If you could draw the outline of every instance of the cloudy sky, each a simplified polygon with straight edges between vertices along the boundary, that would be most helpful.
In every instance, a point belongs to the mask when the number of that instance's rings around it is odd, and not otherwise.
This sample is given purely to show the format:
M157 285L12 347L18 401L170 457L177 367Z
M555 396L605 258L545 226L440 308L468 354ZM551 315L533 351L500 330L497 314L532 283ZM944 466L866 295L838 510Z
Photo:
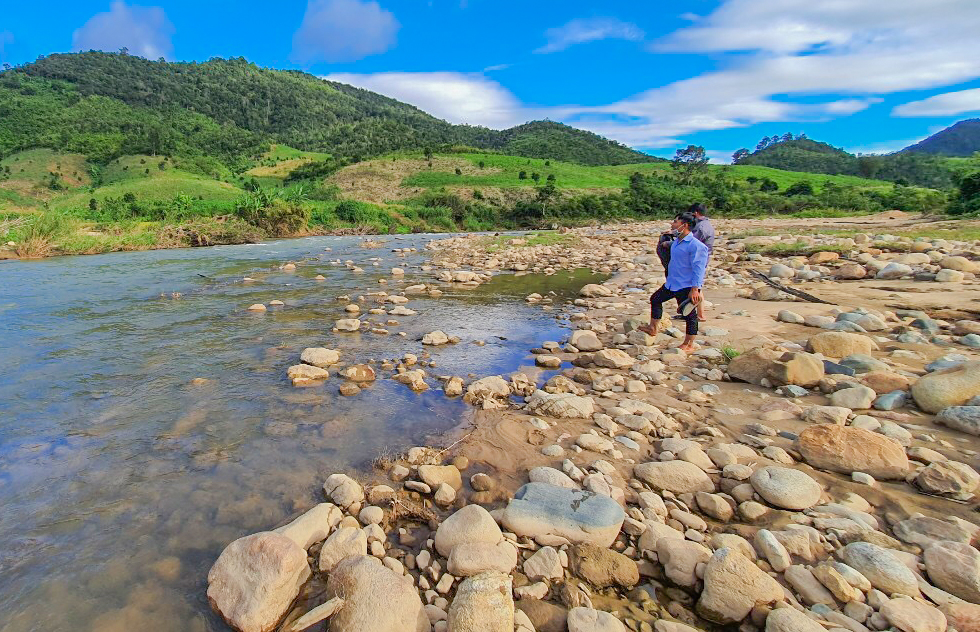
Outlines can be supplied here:
M710 0L597 2L539 0L533 3L490 0L284 0L277 3L149 0L145 3L50 0L46 3L19 3L0 14L0 60L16 65L53 52L127 47L131 54L171 60L204 60L216 56L243 56L263 66L299 69L396 97L452 122L503 128L544 117L588 129L657 155L670 156L679 145L702 144L720 161L740 147L753 148L761 137L791 131L862 153L897 150L961 119L980 116L980 0Z

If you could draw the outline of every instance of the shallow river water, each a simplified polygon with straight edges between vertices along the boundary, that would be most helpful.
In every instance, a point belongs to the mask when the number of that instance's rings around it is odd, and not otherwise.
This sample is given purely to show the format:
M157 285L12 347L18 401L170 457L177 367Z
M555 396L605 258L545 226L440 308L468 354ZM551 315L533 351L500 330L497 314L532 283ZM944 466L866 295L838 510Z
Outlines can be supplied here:
M339 348L343 365L430 351L437 364L429 376L507 373L529 363L527 349L564 332L554 315L523 302L527 293L556 291L556 304L595 278L583 271L544 277L502 275L475 290L444 287L445 296L412 295L408 306L420 314L400 317L389 335L331 333L335 319L347 317L340 295L359 296L434 279L418 271L429 236L386 237L381 248L362 248L360 238L319 237L241 246L100 255L0 263L0 631L221 631L228 628L210 612L205 595L207 571L225 544L245 534L274 527L320 499L319 486L331 472L364 470L383 449L397 451L441 436L465 420L467 405L445 397L434 378L431 391L418 395L389 379L382 379L350 399L337 394L338 377L309 388L292 388L284 373L307 345ZM461 344L431 349L421 347L420 335L436 328L461 337ZM246 312L247 305L279 299L287 304L264 313ZM352 260L365 271L359 274L331 262ZM387 275L393 265L406 268L404 282ZM299 263L292 273L278 268L290 259ZM408 247L420 249L402 257L391 249ZM363 310L377 305L368 297Z

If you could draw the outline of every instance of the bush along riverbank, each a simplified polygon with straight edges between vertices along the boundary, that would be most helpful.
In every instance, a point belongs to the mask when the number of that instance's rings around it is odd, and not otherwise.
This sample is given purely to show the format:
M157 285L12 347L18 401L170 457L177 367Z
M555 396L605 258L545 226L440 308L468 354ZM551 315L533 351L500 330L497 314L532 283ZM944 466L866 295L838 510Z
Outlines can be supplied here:
M587 193L535 173L534 184L495 194L477 188L462 190L458 187L419 188L412 196L381 204L346 198L336 185L310 180L264 189L256 182L236 198L227 197L231 191L195 196L177 193L168 198L141 199L139 191L87 200L61 201L45 209L0 213L0 256L30 258L61 254L90 254L115 251L247 243L263 239L324 234L384 234L531 229L667 217L686 209L692 201L703 200L717 217L833 217L875 212L887 209L935 213L947 208L947 193L914 187L880 185L869 188L826 181L816 186L805 180L776 193L752 176L743 181L724 170L700 171L661 171L621 175L627 186ZM951 207L962 213L968 207L961 192Z
M607 282L583 286L579 298L560 308L574 328L565 341L543 341L531 352L538 369L470 379L431 375L415 353L380 368L349 367L340 372L340 393L356 396L374 379L393 379L418 392L438 386L476 408L472 424L435 446L421 446L376 460L373 475L329 474L318 498L291 520L229 543L209 571L207 594L211 607L238 631L302 630L329 618L329 629L344 632L449 631L692 632L723 629L817 632L827 629L972 630L980 615L980 555L972 545L980 535L975 519L980 476L972 439L980 433L980 331L970 305L980 294L977 243L938 238L905 239L889 234L887 221L867 220L860 234L803 237L813 249L808 256L752 247L777 242L784 226L769 226L777 234L727 237L752 222L723 226L705 288L710 302L699 349L689 354L675 348L684 334L669 324L654 338L637 329L648 320L648 296L664 279L651 239L653 225L614 228L600 235L579 229L567 243L543 244L464 237L432 242L426 270L436 283L478 284L502 270L542 272L585 266L613 274ZM341 349L307 349L285 371L297 386L329 387ZM957 299L935 304L919 287L956 290ZM422 347L457 343L451 331L424 335ZM354 318L337 321L335 332L351 332L373 325ZM526 301L554 309L547 297L531 293ZM899 290L907 304L900 309L886 305ZM762 273L796 294L756 279ZM411 294L390 302L410 310ZM802 289L825 303L796 299Z

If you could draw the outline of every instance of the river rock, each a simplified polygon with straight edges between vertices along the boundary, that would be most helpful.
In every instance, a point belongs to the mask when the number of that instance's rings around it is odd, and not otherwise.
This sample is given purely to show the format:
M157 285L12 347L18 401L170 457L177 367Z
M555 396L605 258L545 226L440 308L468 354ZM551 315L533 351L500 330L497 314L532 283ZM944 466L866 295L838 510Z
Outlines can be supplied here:
M351 319L341 319L337 321L334 328L338 331L345 332L355 332L359 330L362 324L360 319L353 318Z
M321 548L319 559L319 570L329 572L341 561L348 557L366 555L368 548L367 535L362 529L354 527L347 527L341 526L328 537Z
M744 619L753 608L781 601L785 598L783 590L775 580L761 570L750 560L732 548L723 548L714 552L704 571L704 587L696 606L698 613L707 620L721 624L737 623Z
M627 632L626 627L614 616L604 611L583 607L576 607L569 610L567 618L567 626L568 632Z
M876 392L867 386L860 385L855 387L841 389L831 394L830 399L833 406L845 407L854 410L861 410L870 408L872 403L877 396Z
M421 341L423 345L436 346L447 344L450 341L449 336L440 330L438 330L428 333L423 336Z
M573 332L570 340L570 344L580 351L587 352L599 351L604 348L596 333L590 330L578 330Z
M825 632L825 628L809 617L805 614L791 607L771 609L766 619L765 632Z
M843 426L851 412L849 408L834 406L812 406L803 413L803 419L808 422L815 424L831 424Z
M876 278L879 279L892 280L902 278L900 277L911 275L913 272L912 268L908 265L902 263L890 262L876 274Z
M561 562L561 558L558 552L554 547L546 546L541 548L528 558L523 564L522 569L525 575L532 581L559 579L563 577L564 570Z
M311 575L305 550L288 537L272 532L260 532L236 540L226 547L208 573L207 597L211 606L230 625L241 632L268 632L274 629L298 595L301 587Z
M567 611L564 607L542 600L531 598L523 598L516 602L515 607L527 615L537 632L567 632Z
M343 474L333 474L326 479L323 488L325 493L336 505L345 510L358 503L362 502L364 498L364 492L360 484L348 476Z
M574 543L589 543L602 547L609 547L618 535L626 516L621 506L610 497L583 490L572 490L541 483L528 483L520 488L504 510L501 523L513 533L533 538L550 535L563 537Z
M922 469L915 479L915 485L924 491L957 499L964 500L971 498L980 484L980 475L971 467L964 463L949 460L933 463Z
M331 529L339 523L343 516L339 509L331 503L320 503L315 506L288 524L274 530L274 532L281 534L291 539L304 549L308 549L312 544L324 540L328 535Z
M728 373L732 378L753 384L760 385L763 379L768 379L770 367L783 355L777 351L761 347L757 347L743 353L732 359L728 366Z
M895 391L907 390L911 381L906 376L888 371L871 371L861 376L860 382L873 390L877 393L889 393Z
M541 466L530 469L528 478L530 482L544 483L569 489L580 489L580 485L563 472L554 468L548 467Z
M796 385L808 388L816 386L824 375L824 364L822 360L813 354L787 352L769 366L768 371L768 376L774 385Z
M715 488L714 483L702 469L691 463L681 460L659 462L650 462L637 465L634 469L634 476L658 490L666 490L677 494L681 493L714 492Z
M605 588L611 586L617 586L629 589L639 583L639 574L636 562L625 555L609 549L589 544L580 544L571 549L569 557L569 568L573 574L596 588Z
M408 385L414 392L422 392L430 388L425 381L425 372L419 368L394 375L392 379L402 384Z
M980 436L980 406L951 406L941 410L935 419L936 423L944 425L950 428L976 436Z
M626 368L633 365L634 359L629 355L623 351L616 349L604 349L592 355L592 362L599 367L618 369Z
M459 585L448 613L448 629L454 632L514 632L514 604L512 596L512 578L507 574L491 571L468 578Z
M698 565L706 563L711 557L713 551L698 543L686 540L677 540L670 538L662 538L657 541L656 551L658 560L664 568L664 573L671 582L681 587L693 588L698 580L697 571Z
M888 623L901 632L946 632L947 622L945 615L935 607L916 601L907 597L888 600L881 608L880 612Z
M490 376L474 381L469 385L463 398L466 403L486 409L506 408L508 404L508 398L511 392L509 383L499 376Z
M947 541L948 542L937 542L926 548L923 555L926 569L931 583L945 591L974 604L980 604L980 552L968 543Z
M586 284L580 291L580 295L587 298L608 297L613 296L613 290L604 285L594 284Z
M459 491L462 487L462 479L459 469L453 465L421 465L418 467L419 477L430 487L435 488L444 483L450 485L453 489Z
M517 566L517 548L505 540L494 544L483 542L467 542L456 544L452 549L447 564L447 571L457 577L467 577L490 571L494 571L502 573L510 573Z
M339 362L340 358L340 352L332 349L311 347L304 349L300 356L301 362L321 368L325 368L330 366Z
M374 370L370 365L364 364L357 364L346 368L340 374L352 382L358 383L373 382L376 378L376 374Z
M484 543L495 545L503 539L501 530L488 511L481 506L473 504L465 507L457 511L442 522L437 529L435 537L435 546L437 551L445 557L449 557L454 546L463 543Z
M842 358L855 354L869 354L878 347L871 338L859 334L844 332L829 331L814 335L807 341L807 348L810 352L818 353L831 358Z
M893 531L900 540L912 544L916 544L925 548L937 542L953 542L970 543L973 534L964 529L960 524L953 520L943 520L926 516L916 516L898 522L893 525Z
M287 369L287 377L296 385L306 384L316 380L325 379L329 377L329 371L318 367L307 364L299 364L291 366Z
M867 542L853 542L844 547L841 556L844 562L866 577L874 587L888 594L897 593L914 597L919 595L918 582L914 573L887 549Z
M819 484L804 472L799 470L775 466L768 466L755 471L750 478L750 482L758 494L770 504L780 508L800 511L811 507L819 502L822 490Z
M980 395L980 361L973 361L964 363L945 369L937 370L922 377L912 386L911 391L913 397L920 408L931 413L937 413L946 408L963 405L974 396Z
M384 566L379 559L369 556L348 557L338 564L328 576L326 594L328 598L341 597L344 601L343 605L331 619L329 625L332 630L348 630L362 632L428 632L431 627L418 593L409 576L400 575Z
M593 398L574 395L570 393L549 393L537 389L526 401L529 414L558 418L590 418L595 411Z
M879 480L903 479L909 468L908 459L902 446L897 442L885 436L859 428L841 426L829 424L820 424L807 427L801 432L795 445L806 462L816 468L847 474L854 472L863 472Z

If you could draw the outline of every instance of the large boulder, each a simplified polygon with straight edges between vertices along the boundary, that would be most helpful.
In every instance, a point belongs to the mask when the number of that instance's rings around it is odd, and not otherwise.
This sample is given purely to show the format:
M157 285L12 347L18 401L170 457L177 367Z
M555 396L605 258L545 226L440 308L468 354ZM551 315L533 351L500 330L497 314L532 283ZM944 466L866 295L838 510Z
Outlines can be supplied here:
M328 477L325 482L323 488L326 495L338 506L343 509L347 509L357 504L361 503L364 499L364 494L363 489L359 483L348 476L343 474L335 473Z
M926 548L923 555L926 569L931 583L945 591L974 604L980 604L980 552L968 543L946 541L936 543Z
M541 390L537 390L526 399L528 413L535 415L557 418L590 418L595 411L594 402L591 397L578 396L570 393L548 393Z
M847 474L855 472L864 472L879 480L903 479L908 470L909 464L904 448L897 442L883 435L859 428L840 426L833 424L820 424L807 427L801 432L795 445L805 461L815 468Z
M442 522L437 529L435 537L435 546L437 551L445 557L449 557L454 546L463 543L483 543L495 545L503 539L501 530L488 511L481 506L473 504L465 507L457 511Z
M750 560L734 549L730 548L722 548L714 552L706 566L703 579L704 587L696 606L698 613L707 620L721 624L739 623L756 607L774 603L784 600L784 591L774 579L760 569Z
M929 493L945 496L961 500L969 500L980 485L980 474L967 464L955 461L947 460L932 463L920 470L914 481L916 486Z
M869 337L854 333L835 331L827 331L812 336L807 343L807 350L831 358L842 358L855 354L870 354L872 350L877 349L877 344Z
M597 284L586 284L580 291L580 295L587 298L606 297L613 296L613 290L606 286Z
M935 420L938 423L950 428L976 436L980 436L980 406L954 406L945 408L939 412Z
M781 352L762 347L757 347L738 355L729 362L727 370L730 376L735 379L753 384L760 385L763 379L768 379L770 367L782 356Z
M378 559L370 556L349 557L337 565L329 575L326 588L328 598L340 597L345 601L330 621L330 630L368 632L428 632L431 628L420 598L409 575L400 575L384 566Z
M348 557L366 555L368 548L367 534L362 530L356 527L340 527L327 538L320 551L319 562L319 570L329 572L340 562Z
M502 523L510 532L532 538L546 536L561 536L574 543L589 543L602 547L609 547L618 535L625 518L625 513L620 505L610 497L583 490L573 490L542 483L527 483L518 490L503 512Z
M486 409L506 408L508 404L508 399L511 393L510 385L501 376L488 376L475 381L468 385L466 392L463 398L466 403Z
M268 632L274 629L298 595L301 587L312 574L305 550L285 535L271 532L261 532L238 539L227 546L208 573L207 597L211 606L232 627L240 632Z
M817 482L804 472L794 469L776 466L768 466L756 470L750 478L750 482L757 493L770 504L780 508L800 511L811 507L819 502L823 490Z
M859 572L870 581L872 585L887 594L897 593L914 597L919 596L918 581L915 574L898 558L887 549L867 542L853 542L844 547L841 556L843 562Z
M634 468L634 476L658 490L665 490L676 493L715 492L714 483L700 467L683 460L663 461L657 461L640 464Z
M945 369L938 370L922 377L912 386L911 393L917 405L926 412L937 413L948 407L963 405L974 396L980 395L980 361L973 361L964 363Z
M454 632L514 632L514 604L512 596L512 578L507 574L491 571L467 578L458 587L448 613L448 628Z

